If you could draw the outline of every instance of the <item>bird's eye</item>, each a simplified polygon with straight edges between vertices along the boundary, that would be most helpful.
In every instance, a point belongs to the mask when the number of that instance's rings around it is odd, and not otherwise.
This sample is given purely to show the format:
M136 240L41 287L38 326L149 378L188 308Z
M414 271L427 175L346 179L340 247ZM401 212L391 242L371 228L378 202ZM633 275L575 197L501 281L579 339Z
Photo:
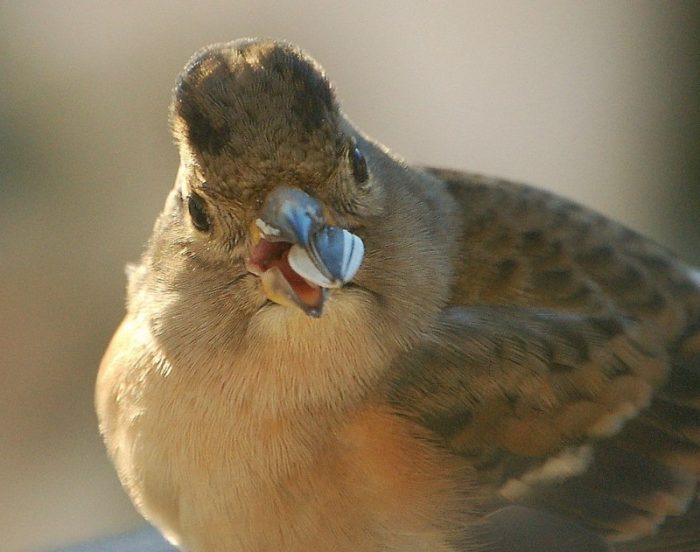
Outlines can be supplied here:
M353 175L358 184L362 184L366 182L369 176L366 161L363 155L357 147L355 147L349 152Z
M193 192L188 197L188 209L193 225L200 231L205 232L209 230L210 224L204 205L202 198Z

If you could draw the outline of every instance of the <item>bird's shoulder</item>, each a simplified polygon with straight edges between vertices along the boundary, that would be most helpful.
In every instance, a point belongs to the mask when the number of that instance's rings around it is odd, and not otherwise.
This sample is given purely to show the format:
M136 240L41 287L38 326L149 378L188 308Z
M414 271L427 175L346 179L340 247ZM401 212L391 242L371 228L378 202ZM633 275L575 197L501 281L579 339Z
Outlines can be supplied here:
M692 269L664 247L600 213L550 192L526 185L468 173L435 169L425 169L445 183L447 191L458 205L463 225L458 246L460 252L450 301L452 305L511 305L549 309L559 312L596 314L611 313L635 318L653 328L669 343L683 336L700 317L700 279Z

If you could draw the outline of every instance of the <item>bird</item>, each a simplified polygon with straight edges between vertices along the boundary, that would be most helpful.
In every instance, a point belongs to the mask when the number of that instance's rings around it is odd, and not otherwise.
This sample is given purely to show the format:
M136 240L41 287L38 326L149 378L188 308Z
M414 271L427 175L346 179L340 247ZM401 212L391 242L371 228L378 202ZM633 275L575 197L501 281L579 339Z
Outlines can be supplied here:
M196 52L177 79L168 114L181 165L140 261L128 267L126 314L105 352L97 376L95 400L100 432L122 485L138 511L174 545L186 551L491 551L700 550L700 272L660 245L584 206L538 188L478 174L411 164L355 127L341 107L334 87L319 64L297 46L284 41L253 38L211 45Z

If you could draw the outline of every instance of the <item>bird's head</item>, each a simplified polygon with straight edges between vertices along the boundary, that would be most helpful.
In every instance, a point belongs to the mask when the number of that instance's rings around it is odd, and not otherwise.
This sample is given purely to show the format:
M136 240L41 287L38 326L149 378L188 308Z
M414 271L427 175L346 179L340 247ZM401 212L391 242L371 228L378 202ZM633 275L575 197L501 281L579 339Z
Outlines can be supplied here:
M447 215L437 195L419 183L429 177L411 170L360 134L342 114L332 88L318 64L296 48L286 43L247 39L208 47L195 54L178 79L171 107L171 123L182 161L176 183L151 241L150 254L155 271L174 288L206 305L208 316L216 310L222 323L250 326L252 320L275 324L294 319L297 325L322 325L327 319L342 320L350 333L357 324L382 330L399 323L406 325L406 334L415 333L445 301L450 276L449 248L440 229ZM397 342L408 337L396 331Z

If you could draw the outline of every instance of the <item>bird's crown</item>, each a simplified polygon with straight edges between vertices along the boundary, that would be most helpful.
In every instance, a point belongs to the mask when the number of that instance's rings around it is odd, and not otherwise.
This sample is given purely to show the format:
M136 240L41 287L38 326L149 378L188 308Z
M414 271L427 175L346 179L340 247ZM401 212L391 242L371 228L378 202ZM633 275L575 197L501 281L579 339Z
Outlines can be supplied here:
M339 113L334 93L320 66L299 49L287 43L269 40L243 39L204 48L195 54L178 78L171 106L171 123L177 142L202 162L223 157L241 167L275 165L282 167L306 165L317 174L333 170L338 148L345 147L339 129Z

